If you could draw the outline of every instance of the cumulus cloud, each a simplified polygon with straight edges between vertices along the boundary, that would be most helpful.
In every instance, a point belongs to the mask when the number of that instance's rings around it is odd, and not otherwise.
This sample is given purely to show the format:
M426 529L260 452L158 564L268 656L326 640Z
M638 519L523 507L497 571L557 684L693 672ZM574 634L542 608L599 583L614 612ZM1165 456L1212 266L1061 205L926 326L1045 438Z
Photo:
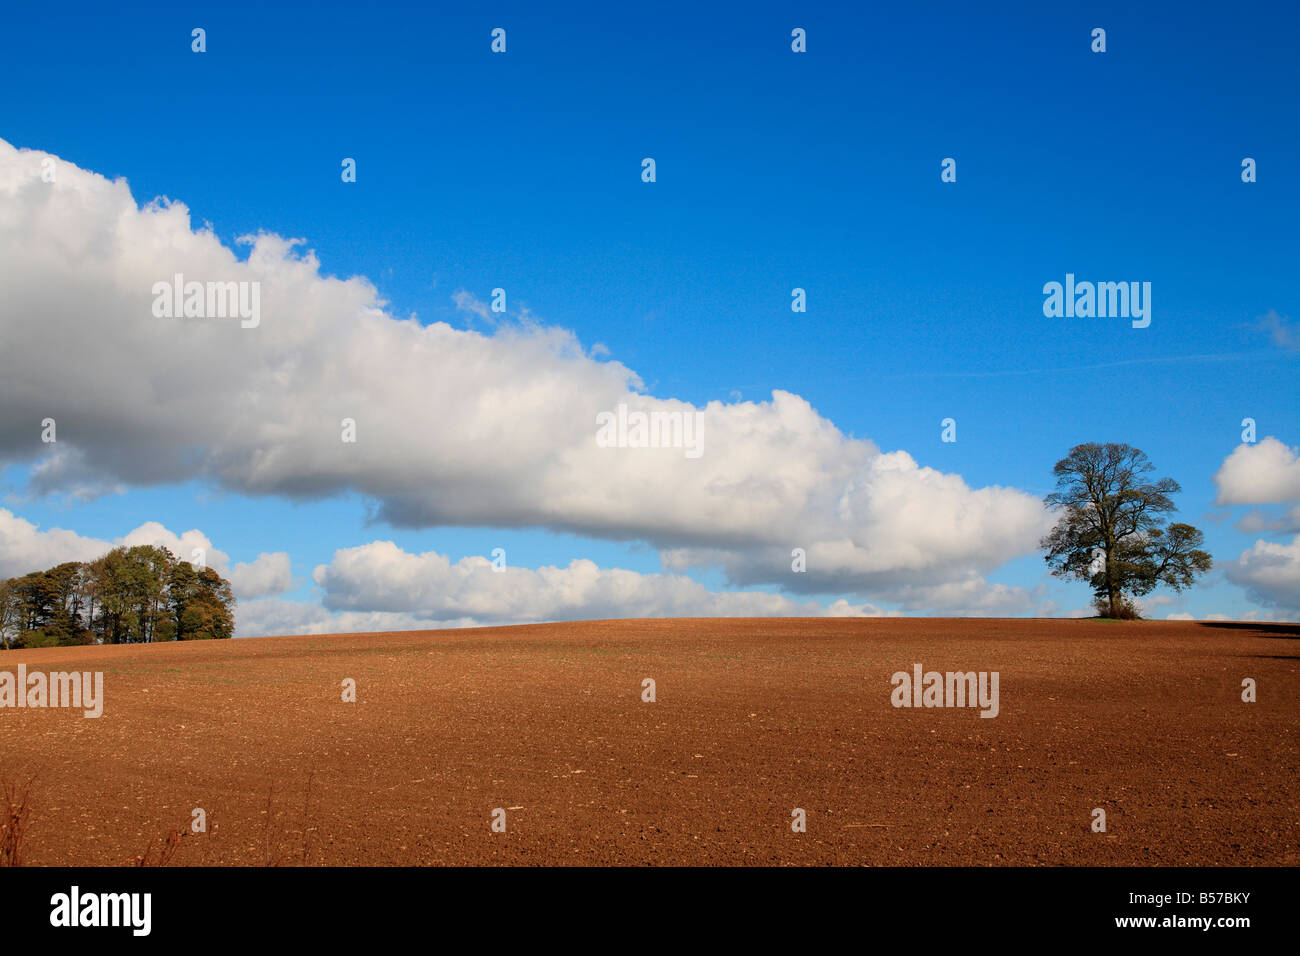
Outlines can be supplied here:
M230 559L225 552L215 549L208 537L195 528L178 535L157 522L148 522L113 543L114 547L120 545L130 546L149 545L168 548L179 560L205 565L225 575Z
M951 608L991 604L1028 606L1031 598L1021 589L998 588L983 582L982 575L1033 549L1052 521L1038 499L1007 487L971 488L960 477L918 465L908 453L902 451L867 455L833 487L824 489L831 500L811 501L795 514L767 516L775 540L748 542L740 546L669 548L661 554L666 568L718 565L739 585L778 584L797 593L862 592L915 607ZM793 547L805 550L806 572L791 573Z
M1279 515L1275 515L1261 509L1251 509L1235 526L1238 530L1248 534L1263 533L1276 533L1291 534L1300 533L1300 504Z
M1249 596L1259 603L1291 614L1300 613L1300 534L1288 544L1260 540L1223 568L1228 580L1246 589Z
M77 493L205 479L236 493L311 498L356 491L374 501L374 518L402 527L449 525L540 527L667 548L666 570L719 564L737 585L774 584L805 594L920 595L925 587L979 589L981 576L1011 558L1034 551L1050 520L1037 497L1010 488L971 488L959 477L921 466L905 452L882 453L872 442L847 437L798 395L774 390L770 401L692 404L645 394L638 376L619 362L593 358L570 331L529 322L483 333L392 317L369 281L325 276L314 254L277 235L258 235L244 261L208 230L193 228L185 205L160 200L139 207L126 185L60 162L56 184L40 180L41 154L0 143L0 373L6 383L6 414L0 422L0 462L36 462L31 485L39 493ZM193 282L260 282L261 322L248 330L236 319L156 318L152 287L178 274ZM598 448L595 417L622 404L634 411L701 414L704 454L690 459L678 448ZM47 416L58 419L59 451L52 455L32 425ZM790 573L790 550L807 549L808 573ZM339 441L343 418L356 420L356 443ZM478 300L462 296L458 305L474 313Z
M200 550L207 565L224 574L229 555L214 548L208 537L196 529L177 534L157 522L147 522L121 537L112 541L80 536L74 532L57 528L42 532L37 525L0 507L0 578L16 576L48 568L64 562L94 560L118 546L154 545L165 547L182 560L194 560L194 550Z
M293 588L290 557L286 552L262 553L252 562L234 564L228 576L234 594L239 601L281 594Z
M87 537L60 528L43 531L31 522L0 508L0 577L9 577L71 561L93 560L118 545L163 545L185 560L198 548L210 566L228 577L237 598L237 636L356 632L477 626L541 621L639 617L864 616L898 615L869 603L851 604L841 598L828 607L765 592L713 591L685 576L602 568L588 560L575 560L566 567L510 568L496 572L488 559L472 555L455 562L436 552L412 554L385 540L337 551L331 564L319 565L312 576L323 592L321 601L294 601L278 597L294 586L288 553L263 553L253 561L234 564L198 529L177 534L157 522L148 522L112 541Z
M384 631L426 630L448 628L481 626L479 622L469 619L439 621L397 612L331 612L317 602L288 600L280 597L268 597L238 603L235 614L237 637L274 636L302 634L366 633Z
M1300 453L1270 435L1257 443L1240 445L1226 458L1213 478L1218 488L1216 503L1223 505L1278 503L1300 500Z
M486 557L470 556L453 563L447 556L432 551L414 555L385 540L337 551L330 564L317 567L312 577L323 590L322 606L335 611L405 614L426 621L468 619L489 623L636 617L772 616L821 615L826 610L814 602L797 602L781 595L763 592L711 591L688 577L672 574L644 574L623 569L601 568L588 559L573 560L567 567L544 566L535 569L507 566L497 571ZM841 601L835 613L863 616L882 613L871 605L853 606Z
M903 612L896 610L884 611L873 605L867 603L855 605L844 599L838 599L824 609L824 616L833 617L901 617Z
M50 567L66 562L91 560L111 549L105 542L80 536L74 532L57 528L41 532L37 526L5 509L0 509L0 578L7 578Z
M1217 502L1223 504L1282 504L1300 501L1300 453L1270 435L1255 445L1241 444L1225 460L1213 478L1219 487ZM1228 581L1244 588L1250 598L1285 615L1300 615L1300 533L1288 544L1259 539L1235 560L1222 566ZM1289 534L1300 532L1300 504L1279 515L1253 508L1236 524L1239 530L1249 533Z
M883 599L900 604L904 611L938 614L948 617L979 617L1054 616L1057 611L1056 603L1045 598L1046 587L1042 584L1032 589L993 583L974 573L970 573L965 578L934 585L919 584L882 588L881 592Z
M842 598L825 607L813 601L798 602L780 595L761 592L712 591L684 576L602 568L587 560L575 560L565 567L511 568L496 572L488 559L471 555L456 562L437 552L411 554L389 541L375 541L359 547L338 550L329 564L317 566L312 577L322 590L321 601L295 601L272 596L239 603L236 613L239 636L263 636L455 628L550 621L644 617L897 616L900 611L886 611L869 603L851 604Z

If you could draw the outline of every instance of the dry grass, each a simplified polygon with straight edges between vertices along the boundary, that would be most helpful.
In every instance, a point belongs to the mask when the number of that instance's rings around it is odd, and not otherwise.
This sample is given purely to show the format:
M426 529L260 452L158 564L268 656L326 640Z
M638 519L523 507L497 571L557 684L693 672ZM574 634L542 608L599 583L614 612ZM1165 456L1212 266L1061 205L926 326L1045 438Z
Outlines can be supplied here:
M3 804L0 808L0 866L22 866L22 858L25 829L30 809L30 792L36 776L32 776L21 789L6 778L0 782L3 793Z
M266 817L264 832L264 865L268 867L277 867L290 862L305 866L310 862L311 835L316 828L308 825L311 818L311 801L314 772L309 772L307 776L302 814L301 813L300 842L297 861L288 861L288 854L282 847L282 828L273 828L273 821L277 818L273 808L274 782L268 790Z
M144 852L128 860L132 865L139 867L159 867L168 865L179 847L186 833L178 828L173 828L164 838L155 856L153 850L155 841L151 840Z
M1105 595L1094 597L1093 605L1098 617L1109 620L1116 620L1131 621L1142 620L1139 607L1134 600L1125 595L1120 595L1117 602L1117 606L1113 612L1108 599Z

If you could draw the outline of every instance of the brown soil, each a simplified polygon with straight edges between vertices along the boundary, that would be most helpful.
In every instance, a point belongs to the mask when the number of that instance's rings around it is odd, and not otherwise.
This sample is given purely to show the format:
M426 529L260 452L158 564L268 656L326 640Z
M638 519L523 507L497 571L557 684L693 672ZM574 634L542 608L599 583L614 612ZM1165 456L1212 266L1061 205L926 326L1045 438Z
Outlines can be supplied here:
M253 864L1293 864L1300 863L1297 782L1300 777L1300 627L1056 620L800 619L695 619L592 622L504 628L23 651L0 654L2 669L103 671L106 705L99 720L66 710L0 709L0 778L33 785L24 856L27 864L121 864L189 826L194 807L207 811L208 833L185 835L171 862L177 865ZM919 662L928 670L999 671L1001 715L985 720L973 709L895 709L889 677ZM1258 703L1241 701L1242 679L1258 684ZM506 808L506 833L489 829L494 808ZM807 833L791 832L795 807L807 811ZM357 702L341 701L343 679L356 680ZM656 680L656 702L642 702L642 679ZM1107 833L1092 832L1092 810L1107 813Z

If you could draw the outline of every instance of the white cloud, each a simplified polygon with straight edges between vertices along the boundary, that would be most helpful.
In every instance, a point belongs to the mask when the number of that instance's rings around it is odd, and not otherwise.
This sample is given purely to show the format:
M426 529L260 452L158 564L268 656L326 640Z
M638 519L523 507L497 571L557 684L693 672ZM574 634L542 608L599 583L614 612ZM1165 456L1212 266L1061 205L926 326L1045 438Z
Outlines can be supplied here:
M286 552L261 553L253 562L235 564L228 575L235 597L241 601L281 594L293 588L290 557Z
M58 528L42 531L33 523L0 507L0 578L16 576L45 569L64 562L94 560L118 546L155 545L166 547L183 560L190 560L195 547L204 550L207 565L224 574L229 556L214 548L207 536L195 529L178 535L157 522L147 522L122 537L112 541L83 537L74 532Z
M112 541L84 537L63 529L40 530L35 524L0 508L0 577L16 576L69 561L93 560L119 545L158 545L188 561L194 548L203 549L209 565L229 578L238 601L236 612L238 636L355 632L476 626L537 621L643 617L876 616L891 614L869 603L853 604L841 599L828 607L767 592L712 591L686 576L601 568L589 560L575 560L566 567L510 568L498 573L486 557L466 557L454 563L436 551L413 555L384 540L338 551L330 564L318 566L312 576L323 592L323 601L292 601L277 597L294 586L288 553L262 553L253 561L234 564L198 529L176 534L157 522L148 522Z
M297 634L327 634L422 630L481 626L479 622L469 619L439 621L397 612L331 612L315 602L289 600L278 597L266 597L239 603L235 609L237 637L274 636Z
M1217 504L1226 505L1280 503L1300 500L1300 454L1271 435L1256 443L1240 445L1226 458L1213 479L1218 487Z
M486 557L466 557L454 563L437 552L410 554L388 541L380 541L338 551L330 564L319 566L312 575L325 594L321 603L271 597L241 602L237 609L237 632L240 637L453 628L558 620L605 619L642 617L897 616L900 612L838 600L827 607L763 592L715 592L684 576L599 568L589 560L575 560L566 567L508 568L498 573Z
M545 566L534 569L510 566L498 572L487 558L474 556L455 561L435 552L411 554L389 541L380 541L337 551L331 563L317 567L312 577L324 592L322 603L326 610L407 615L426 622L466 619L487 623L642 617L759 616L800 616L826 613L816 602L796 602L784 596L762 592L711 591L688 577L672 574L647 574L621 569L604 569L587 559L574 560L566 567ZM841 601L836 613L862 615L882 613L869 605L851 606Z
M144 524L113 543L112 547L119 546L151 545L166 548L180 560L203 564L225 575L230 560L227 554L214 548L209 538L197 529L192 529L179 535L172 532L159 523L151 521Z
M667 569L720 565L738 585L777 584L800 593L857 592L919 608L950 608L999 605L1005 611L1014 603L1026 608L1032 599L1022 590L986 584L981 576L1034 548L1053 522L1038 499L1016 490L998 487L972 489L958 476L919 466L909 454L901 451L865 456L839 484L825 490L834 500L810 501L806 507L786 515L774 513L766 518L774 540L724 547L666 549L661 556ZM806 573L791 572L793 547L806 551Z
M1225 460L1213 479L1219 487L1217 503L1230 505L1243 504L1282 504L1300 500L1300 453L1270 435L1255 445L1241 444ZM1300 614L1300 533L1288 544L1259 540L1235 560L1222 566L1228 581L1244 588L1251 599L1286 615ZM1300 504L1279 515L1253 508L1237 524L1237 529L1247 533L1293 533L1300 532Z
M276 235L258 235L244 262L207 230L194 231L186 207L160 201L138 208L127 186L60 162L56 184L40 181L40 152L19 151L0 140L0 372L6 386L6 414L0 421L0 462L35 462L34 491L82 493L203 478L233 492L311 498L356 491L376 501L376 518L398 526L473 525L540 527L670 548L667 568L720 563L737 584L775 584L798 591L920 600L926 588L948 588L981 606L1016 604L1022 597L983 583L980 577L1009 559L1033 551L1050 521L1037 497L1009 488L972 489L959 477L920 466L905 452L882 453L872 442L847 437L799 396L776 390L769 402L710 402L703 408L643 394L638 376L617 361L597 361L569 331L534 324L497 328L491 335L393 318L368 280L324 277L313 254ZM679 450L597 448L595 416L624 402L633 409L704 413L703 457L689 460ZM245 330L238 320L154 318L152 286L179 273L191 281L259 281L262 323ZM47 416L58 419L60 452L52 456L32 424ZM791 548L808 549L808 574L789 573ZM357 422L357 443L339 441L343 417ZM566 569L571 587L585 572ZM462 297L458 304L474 312L476 300Z
M5 509L0 509L0 578L7 578L45 569L65 562L92 560L112 548L104 542L83 537L71 531L56 528L48 531L40 531L37 526Z
M864 604L854 605L843 599L838 599L825 608L824 616L833 617L902 617L902 612L897 610L889 611L884 611L871 604Z
M972 573L965 578L934 585L910 585L881 588L880 593L884 599L900 604L905 611L939 614L949 617L1006 617L1027 616L1042 617L1053 616L1057 609L1055 603L1044 598L1046 588L1043 584L1031 589L988 582L979 575Z
M1246 534L1267 533L1300 533L1300 504L1278 516L1257 508L1251 509L1235 526L1238 530Z
M1300 613L1300 534L1288 544L1260 540L1224 568L1228 580L1246 589L1249 596L1258 603L1290 613Z

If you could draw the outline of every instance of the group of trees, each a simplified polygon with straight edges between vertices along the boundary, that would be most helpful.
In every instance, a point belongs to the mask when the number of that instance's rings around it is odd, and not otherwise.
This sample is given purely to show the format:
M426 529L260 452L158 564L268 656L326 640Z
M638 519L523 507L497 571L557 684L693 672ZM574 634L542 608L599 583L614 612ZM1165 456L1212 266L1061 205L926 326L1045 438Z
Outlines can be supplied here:
M231 638L234 632L234 598L230 583L212 569L177 560L167 548L143 545L117 548L92 562L66 562L50 569L0 581L0 644L4 649L83 644L116 644L162 641Z

